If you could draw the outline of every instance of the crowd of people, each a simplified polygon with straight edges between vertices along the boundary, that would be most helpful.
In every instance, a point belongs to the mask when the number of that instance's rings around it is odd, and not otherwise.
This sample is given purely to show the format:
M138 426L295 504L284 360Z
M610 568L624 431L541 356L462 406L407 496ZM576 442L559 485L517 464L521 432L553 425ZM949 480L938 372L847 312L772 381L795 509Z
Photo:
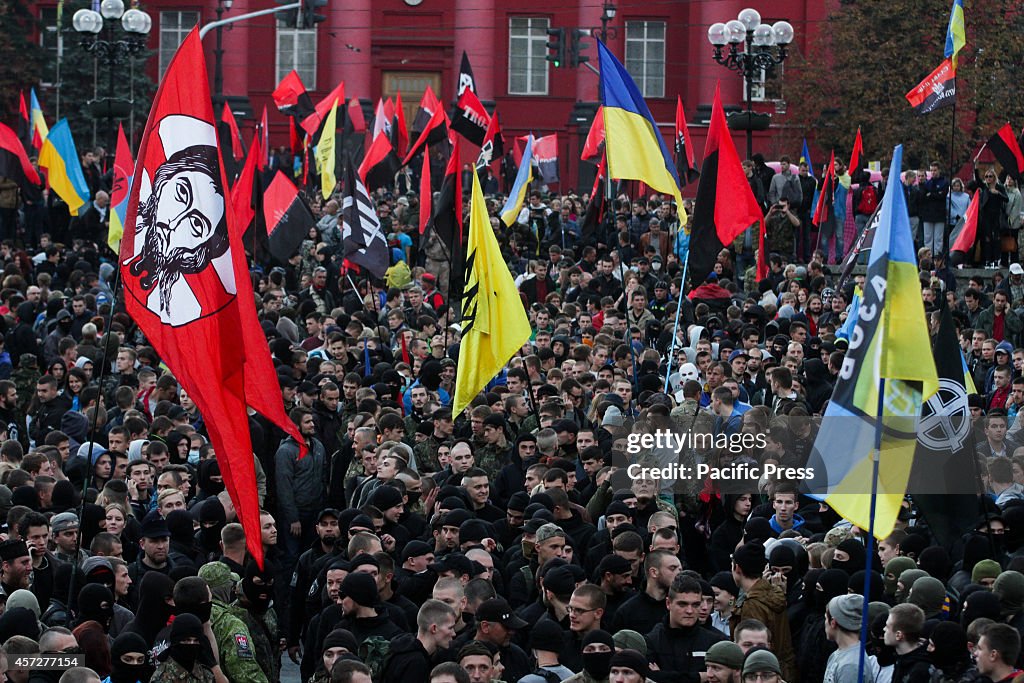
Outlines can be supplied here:
M501 195L488 198L492 224L531 321L532 338L461 415L451 413L461 335L445 244L419 235L417 194L374 193L394 265L382 281L344 273L339 196L315 206L318 223L288 262L252 265L255 300L285 407L309 451L254 412L249 421L258 489L263 567L252 560L202 415L124 310L113 256L104 245L109 198L97 173L89 219L50 225L45 210L17 204L3 216L0 295L0 662L13 683L278 682L289 659L304 683L555 683L798 683L1014 681L1020 673L1024 619L1024 270L1014 255L1007 275L993 268L964 281L946 262L942 239L956 217L921 212L918 248L922 299L934 319L945 301L959 324L964 357L978 391L968 401L984 494L951 543L936 536L910 496L892 533L876 544L826 505L803 496L797 482L765 476L745 491L723 491L712 478L670 481L629 476L626 465L655 457L631 448L642 433L757 434L761 445L741 452L695 445L678 454L689 463L805 466L849 343L843 331L860 275L842 279L807 220L816 183L784 160L777 174L756 158L745 165L769 212L769 276L756 280L750 235L721 252L713 270L682 283L680 211L663 197L617 198L603 223L586 226L587 195L531 193L514 226L500 224ZM28 666L24 655L77 656L80 666L64 671ZM832 234L837 258L854 242ZM942 183L934 168L923 195ZM868 221L853 219L852 238Z

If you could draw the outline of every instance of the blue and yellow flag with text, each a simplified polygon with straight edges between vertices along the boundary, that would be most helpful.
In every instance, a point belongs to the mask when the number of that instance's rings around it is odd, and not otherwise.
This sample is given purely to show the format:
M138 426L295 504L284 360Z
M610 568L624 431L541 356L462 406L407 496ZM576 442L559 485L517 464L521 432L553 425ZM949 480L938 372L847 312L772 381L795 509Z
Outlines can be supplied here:
M520 165L512 188L500 215L502 223L509 228L515 224L525 200L527 188L532 181L533 149L534 136L530 134L527 139Z
M62 118L48 133L39 154L38 160L39 166L46 169L49 186L68 206L71 215L78 215L91 199L89 188L83 174L82 167L67 120Z
M599 56L606 156L610 178L621 180L639 180L658 192L673 195L682 217L683 210L676 165L665 144L651 113L634 81L625 68L601 41L597 41Z
M832 506L840 515L865 530L871 525L870 509L874 463L878 459L877 495L874 528L877 539L890 535L903 501L912 467L922 403L938 391L938 379L934 359L929 352L931 342L920 291L915 253L905 197L899 184L890 184L885 194L869 260L863 295L849 347L807 466L814 468L814 478L805 482L808 493ZM902 146L896 146L890 169L897 175L901 172ZM881 452L875 448L880 429Z
M954 72L956 71L957 63L957 56L959 52L966 44L966 33L963 0L954 0L947 30L944 55L947 60L951 58Z
M490 223L478 173L472 173L473 179L462 304L462 335L459 351L452 410L457 417L502 369L510 359L530 338L532 331L525 309Z

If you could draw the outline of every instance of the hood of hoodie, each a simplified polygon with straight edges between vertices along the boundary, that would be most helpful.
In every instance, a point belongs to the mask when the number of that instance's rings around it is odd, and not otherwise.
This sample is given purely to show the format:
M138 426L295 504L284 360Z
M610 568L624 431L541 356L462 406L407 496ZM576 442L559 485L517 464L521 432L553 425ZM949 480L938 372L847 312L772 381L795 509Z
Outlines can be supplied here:
M692 348L696 348L698 341L701 339L702 333L706 331L706 327L695 325L689 329L689 346Z

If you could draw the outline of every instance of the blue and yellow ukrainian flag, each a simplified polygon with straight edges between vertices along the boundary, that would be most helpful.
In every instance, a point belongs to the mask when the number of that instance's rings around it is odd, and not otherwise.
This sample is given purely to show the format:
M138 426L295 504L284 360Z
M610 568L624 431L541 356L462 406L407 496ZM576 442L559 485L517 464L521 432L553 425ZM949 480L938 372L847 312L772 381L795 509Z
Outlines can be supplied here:
M625 68L600 40L598 43L606 153L610 177L621 180L629 179L642 181L656 191L674 196L682 223L686 222L675 164L664 142L652 115L635 83Z
M532 168L533 160L532 151L534 136L529 134L515 181L504 206L501 212L501 220L504 225L510 227L515 224L525 200L527 188L532 180Z
M874 523L875 537L884 538L892 531L906 491L915 452L917 426L923 402L938 390L938 378L933 356L927 352L932 346L920 293L915 254L905 197L898 184L890 184L886 191L869 260L862 301L848 351L808 462L816 477L807 486L813 497L824 500L846 519L866 530L872 524L870 510L874 461L878 460L877 498ZM896 146L890 169L899 175L902 161L902 146ZM874 447L881 429L881 450ZM885 388L880 404L879 388Z
M41 167L46 169L49 185L68 206L71 215L78 215L90 200L90 194L67 120L62 118L49 132L40 151L38 160Z
M48 135L48 128L38 98L33 87L30 94L30 125L32 132L32 144L37 150L41 148Z
M964 47L966 42L965 23L963 0L954 0L947 30L944 57L951 58L954 72L957 66L957 54Z
M811 158L808 145L806 138L803 138L803 145L801 153L800 161L807 164L808 168L808 172L811 177L816 177L814 167Z

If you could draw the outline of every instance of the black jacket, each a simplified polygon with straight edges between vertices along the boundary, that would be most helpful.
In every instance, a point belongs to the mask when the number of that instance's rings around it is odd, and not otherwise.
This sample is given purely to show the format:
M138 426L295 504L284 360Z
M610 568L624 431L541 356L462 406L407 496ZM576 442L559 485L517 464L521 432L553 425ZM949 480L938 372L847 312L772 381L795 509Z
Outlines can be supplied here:
M716 630L711 630L698 625L687 628L670 628L667 617L647 634L649 648L648 657L651 662L658 665L659 670L650 672L650 677L659 683L699 683L701 672L705 671L704 657L708 648L719 641L726 640L725 635Z
M649 595L645 590L641 590L623 603L617 610L611 624L612 628L610 632L614 633L622 629L631 629L643 634L652 632L666 617L667 611L665 600L657 600Z
M897 655L892 677L892 683L929 683L931 663L926 646L921 646L903 655Z
M403 634L394 639L391 644L388 656L381 674L379 683L407 683L424 678L434 665L433 657L427 652L420 641L413 634Z

